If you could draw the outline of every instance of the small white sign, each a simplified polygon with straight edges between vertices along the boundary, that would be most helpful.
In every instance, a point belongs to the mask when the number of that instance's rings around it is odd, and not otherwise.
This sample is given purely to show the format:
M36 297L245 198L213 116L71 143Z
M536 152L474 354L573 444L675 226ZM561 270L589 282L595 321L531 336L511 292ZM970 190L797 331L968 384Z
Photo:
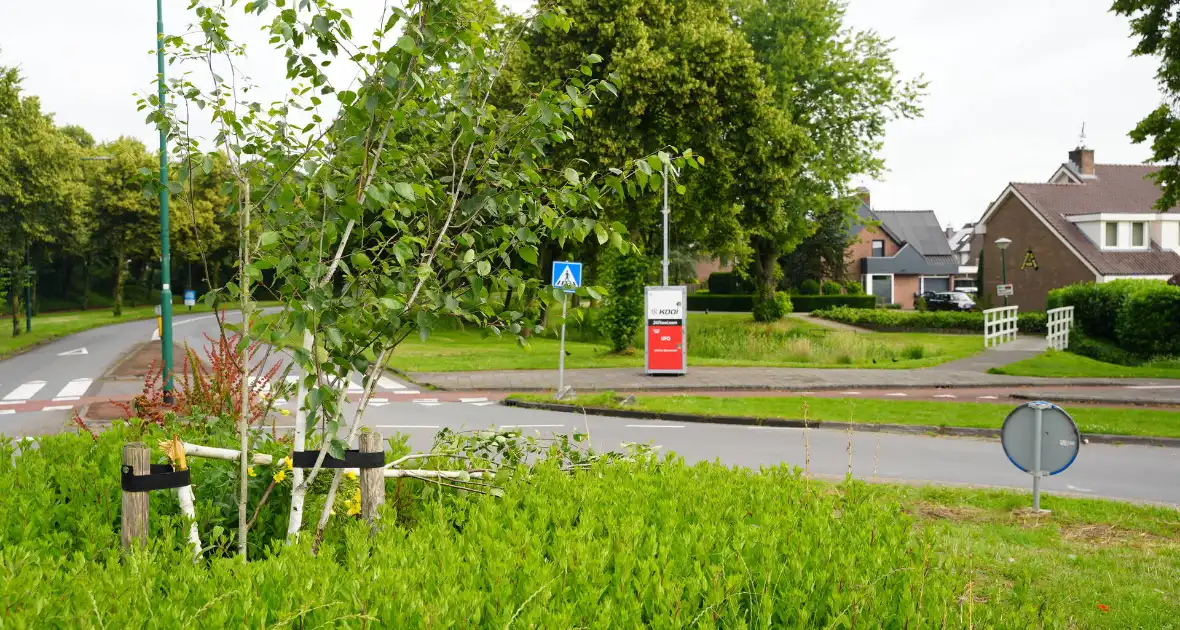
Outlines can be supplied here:
M998 284L996 288L998 297L1008 297L1014 295L1013 284Z

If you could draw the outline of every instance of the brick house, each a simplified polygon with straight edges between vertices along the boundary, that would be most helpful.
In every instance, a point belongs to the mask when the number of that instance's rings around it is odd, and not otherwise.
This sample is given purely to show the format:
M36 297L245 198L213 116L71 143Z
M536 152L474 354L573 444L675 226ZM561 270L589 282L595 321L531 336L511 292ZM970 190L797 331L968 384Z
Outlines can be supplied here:
M907 309L913 309L916 294L929 291L936 292L953 290L955 274L960 273L960 266L950 247L946 236L933 211L892 211L874 210L869 206L867 191L861 189L862 204L857 213L861 220L853 222L849 229L851 244L845 254L847 276L861 280L866 292L877 297L880 304L896 303Z
M1047 183L1010 183L976 224L972 250L985 255L979 269L980 295L987 291L996 306L1003 302L996 297L996 287L1004 277L1001 254L994 242L1002 237L1012 240L1005 256L1007 279L1015 291L1008 304L1021 306L1023 310L1044 310L1049 290L1081 281L1104 282L1121 278L1167 279L1180 272L1180 213L1173 209L1162 214L1152 207L1161 195L1157 184L1148 177L1159 169L1153 166L1096 164L1093 149L1079 148L1069 153L1069 161L1061 165Z

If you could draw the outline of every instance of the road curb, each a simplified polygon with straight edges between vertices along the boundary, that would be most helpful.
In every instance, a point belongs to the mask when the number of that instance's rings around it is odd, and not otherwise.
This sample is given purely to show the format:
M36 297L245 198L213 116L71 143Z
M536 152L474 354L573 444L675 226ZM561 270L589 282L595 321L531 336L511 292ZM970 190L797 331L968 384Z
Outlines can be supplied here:
M942 436L999 439L1000 429L912 425L835 422L806 422L802 420L774 418L759 418L743 416L709 416L599 407L586 407L570 404L532 402L504 399L500 404L517 408L645 420L662 420L666 421L788 428L806 428L848 431L851 426L853 431L894 433L912 435L933 435ZM1180 449L1180 438L1111 435L1107 434L1081 434L1088 443L1103 444L1155 446Z
M1157 407L1161 406L1172 407L1180 407L1180 401L1174 400L1137 400L1113 399L1099 396L1067 395L1034 396L1029 394L1019 393L1011 393L1010 397L1017 400L1032 401L1042 401L1060 403L1119 405L1146 407Z
M915 384L844 384L829 383L805 385L679 385L671 383L667 386L624 386L602 387L579 385L576 390L587 392L603 392L610 391L634 393L666 390L682 392L705 391L756 391L801 392L859 390L966 389L998 388L1008 386L1031 387L1113 387L1135 383L1146 379L1070 379L1062 383L973 383L965 384L961 381L944 381ZM536 387L524 386L468 386L454 388L416 380L406 373L406 379L421 385L429 386L439 391L467 391L472 390L501 392L530 393L553 392L553 386Z

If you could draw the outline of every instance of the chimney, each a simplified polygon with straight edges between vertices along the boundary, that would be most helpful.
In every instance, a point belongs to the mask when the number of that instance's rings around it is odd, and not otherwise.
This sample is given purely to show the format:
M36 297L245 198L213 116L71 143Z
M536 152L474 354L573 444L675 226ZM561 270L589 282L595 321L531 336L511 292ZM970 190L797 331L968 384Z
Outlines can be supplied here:
M870 191L867 187L861 186L855 190L856 195L862 202L865 206L871 209L871 196Z
M953 227L949 226L944 229L945 238L949 238L953 237L956 231Z
M1094 150L1080 146L1069 153L1069 161L1075 165L1080 175L1084 178L1092 178L1096 177L1095 168L1095 154Z

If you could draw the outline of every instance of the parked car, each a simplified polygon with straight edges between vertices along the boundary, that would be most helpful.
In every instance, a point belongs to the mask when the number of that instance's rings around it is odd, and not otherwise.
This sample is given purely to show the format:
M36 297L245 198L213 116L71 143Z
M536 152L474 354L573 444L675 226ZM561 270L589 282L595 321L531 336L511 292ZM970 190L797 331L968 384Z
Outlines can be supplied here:
M926 299L927 308L932 311L942 310L968 311L976 307L973 299L965 293L957 291L953 292L943 292L937 293Z

